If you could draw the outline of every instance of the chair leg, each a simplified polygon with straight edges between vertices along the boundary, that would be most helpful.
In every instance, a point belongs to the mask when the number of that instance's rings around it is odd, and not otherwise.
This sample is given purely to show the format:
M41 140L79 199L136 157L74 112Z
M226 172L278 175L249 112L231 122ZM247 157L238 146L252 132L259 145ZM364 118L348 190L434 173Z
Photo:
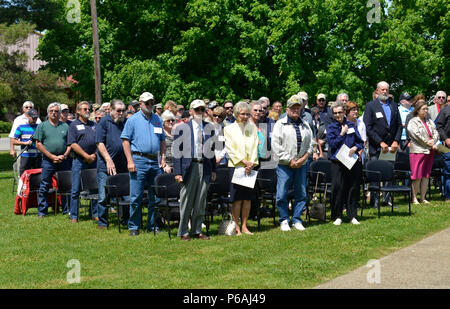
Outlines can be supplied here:
M382 192L377 192L379 200L378 201L378 206L377 204L378 210L378 217L379 219L381 215L380 211L382 210L380 210L382 201L382 194L379 194Z

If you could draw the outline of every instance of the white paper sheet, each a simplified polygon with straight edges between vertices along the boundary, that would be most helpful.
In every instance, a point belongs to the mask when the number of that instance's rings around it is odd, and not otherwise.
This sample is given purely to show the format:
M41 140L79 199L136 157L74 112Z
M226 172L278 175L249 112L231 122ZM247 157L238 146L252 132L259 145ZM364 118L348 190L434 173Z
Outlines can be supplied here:
M336 155L336 158L344 165L350 170L352 170L351 169L358 159L358 155L355 153L351 156L349 156L350 148L344 144L341 147Z
M387 148L389 149L387 153L382 153L384 152L380 151L379 160L395 161L396 159L396 157L397 151L393 153L391 151L391 147Z
M245 168L243 167L236 167L233 174L232 183L251 188L254 188L255 186L257 175L257 171L253 170L251 172L248 176L245 172Z

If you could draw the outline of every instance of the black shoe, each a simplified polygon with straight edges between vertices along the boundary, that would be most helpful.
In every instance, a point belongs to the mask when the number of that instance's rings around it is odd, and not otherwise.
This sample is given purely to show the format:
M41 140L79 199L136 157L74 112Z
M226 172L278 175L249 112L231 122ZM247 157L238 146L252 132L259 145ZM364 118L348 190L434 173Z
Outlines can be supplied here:
M129 236L130 235L131 236L135 236L139 235L139 230L130 230Z

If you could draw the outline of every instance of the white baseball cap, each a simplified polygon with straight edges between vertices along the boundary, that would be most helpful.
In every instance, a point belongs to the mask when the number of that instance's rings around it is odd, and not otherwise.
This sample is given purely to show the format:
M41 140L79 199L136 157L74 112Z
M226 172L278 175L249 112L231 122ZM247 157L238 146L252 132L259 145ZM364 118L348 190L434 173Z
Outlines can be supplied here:
M143 92L139 98L139 101L146 102L150 100L154 100L154 98L153 94L152 94L148 92L144 92L144 94Z
M206 105L204 101L199 99L197 99L193 101L192 102L190 105L190 109L194 109L200 107L205 107L206 109Z
M325 94L321 93L319 95L318 93L317 100L322 99L326 100L326 98Z

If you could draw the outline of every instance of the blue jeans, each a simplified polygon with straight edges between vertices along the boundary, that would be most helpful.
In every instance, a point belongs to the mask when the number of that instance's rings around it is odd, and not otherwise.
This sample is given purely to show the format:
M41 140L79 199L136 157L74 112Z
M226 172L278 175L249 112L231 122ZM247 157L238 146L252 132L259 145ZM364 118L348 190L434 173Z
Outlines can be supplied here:
M55 164L51 160L44 156L42 163L41 181L39 190L38 195L38 216L46 216L48 213L48 192L52 185L52 178L54 174L58 171L62 171L69 170L69 163L67 159L61 163ZM61 198L62 203L63 213L67 212L68 205L66 197Z
M136 167L136 172L130 173L130 217L128 223L129 230L138 230L140 227L142 212L141 204L143 199L144 190L147 189L149 198L148 209L148 228L151 229L154 224L154 210L155 198L153 192L152 186L154 183L154 178L158 175L162 173L157 160L153 160L143 157L137 155L133 155L133 160Z
M98 197L99 197L97 205L98 216L99 220L98 222L98 226L108 226L108 209L107 205L105 185L106 185L106 180L108 176L106 172L98 171L97 171L98 193ZM128 209L124 211L124 217L127 217ZM129 200L129 196L125 197L122 198L125 200Z
M306 188L307 176L306 178L307 170L307 166L305 163L302 167L295 169L285 165L278 165L276 169L277 177L276 202L279 213L279 222L281 223L285 220L289 220L289 202L287 198L289 189L292 183L295 194L295 198L293 207L292 224L299 222L302 223L301 216L306 206L307 198Z
M450 199L450 152L448 153L443 154L443 159L445 164L443 168L442 168L444 183L443 181L444 190L444 194L446 199Z
M72 185L70 207L70 219L78 219L79 202L79 198L81 189L81 170L86 169L96 168L96 163L89 164L85 162L78 158L74 158L72 162ZM92 203L92 217L98 217L97 210L97 201L93 200Z

